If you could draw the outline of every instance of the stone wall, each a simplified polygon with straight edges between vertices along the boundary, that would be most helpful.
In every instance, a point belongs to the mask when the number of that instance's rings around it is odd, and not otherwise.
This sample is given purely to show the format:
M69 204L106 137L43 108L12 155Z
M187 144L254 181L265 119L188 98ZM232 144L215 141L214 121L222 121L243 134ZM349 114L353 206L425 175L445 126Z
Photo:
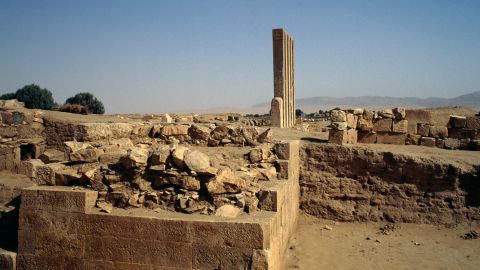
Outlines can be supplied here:
M282 170L283 176L264 190L261 209L271 211L261 211L231 219L226 218L165 212L156 212L143 209L133 209L129 210L117 209L108 214L102 213L94 206L98 196L96 191L67 187L49 187L43 186L27 188L22 191L20 212L17 269L153 269L232 269L281 269L284 255L291 235L295 229L298 217L299 189L298 181L299 143L295 143L279 145L277 150L283 161Z
M333 144L324 144L306 143L301 147L300 154L301 165L300 174L301 197L300 206L303 212L322 218L344 221L381 221L450 224L471 221L480 220L480 165L470 165L447 160L434 160L427 157L373 150L366 147L348 146L341 146Z
M404 108L396 108L392 110L389 109L376 112L360 109L341 111L333 111L331 129L329 135L329 142L339 144L370 143L406 145L418 145L450 149L473 150L480 150L480 115L475 115L470 109L460 108L422 109L405 110Z

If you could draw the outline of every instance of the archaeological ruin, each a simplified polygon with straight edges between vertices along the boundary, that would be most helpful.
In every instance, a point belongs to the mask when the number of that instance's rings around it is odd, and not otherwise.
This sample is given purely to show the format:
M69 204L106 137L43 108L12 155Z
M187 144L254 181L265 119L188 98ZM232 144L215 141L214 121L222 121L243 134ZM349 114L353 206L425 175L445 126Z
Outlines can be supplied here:
M480 139L480 116L470 108L400 109L372 111L356 108L332 111L330 119L313 123L296 123L294 75L293 40L283 29L273 29L274 95L271 105L271 121L252 119L236 114L84 115L55 111L28 109L16 100L0 101L0 269L239 269L284 270L284 261L300 215L337 221L439 224L447 226L462 224L480 224L480 150Z
M295 92L294 69L294 44L293 40L287 32L282 29L273 29L272 33L273 41L273 63L274 85L274 97L271 103L271 116L272 126L284 128L288 128L295 125Z

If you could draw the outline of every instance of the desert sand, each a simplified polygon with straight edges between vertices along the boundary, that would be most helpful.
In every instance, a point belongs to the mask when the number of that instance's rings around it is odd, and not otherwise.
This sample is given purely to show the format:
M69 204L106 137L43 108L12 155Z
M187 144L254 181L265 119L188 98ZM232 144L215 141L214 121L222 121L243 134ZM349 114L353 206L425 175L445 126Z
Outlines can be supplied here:
M365 222L361 223L356 222L350 223L317 219L306 215L302 215L299 222L298 229L292 239L286 258L285 269L320 270L326 270L353 269L357 270L368 269L445 269L452 270L457 269L468 270L480 269L480 257L477 253L480 249L480 239L465 240L460 237L471 230L479 231L480 227L476 226L462 225L448 228L444 226L420 224L391 223L386 228L395 228L382 233L381 228L390 223Z

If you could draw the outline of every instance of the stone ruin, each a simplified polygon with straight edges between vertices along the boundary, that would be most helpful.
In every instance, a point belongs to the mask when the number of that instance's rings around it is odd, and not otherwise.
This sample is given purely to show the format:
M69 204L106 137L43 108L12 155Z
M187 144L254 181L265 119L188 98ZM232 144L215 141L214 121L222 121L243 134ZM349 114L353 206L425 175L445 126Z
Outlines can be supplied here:
M419 145L429 147L435 147L453 150L457 149L466 150L473 150L480 151L480 116L473 111L460 107L458 108L420 109L408 109L402 108L386 109L378 111L373 111L365 110L360 108L348 110L333 110L331 116L331 129L329 133L329 142L339 144L371 143L384 144L409 145Z
M295 92L294 69L294 44L293 39L289 36L287 32L282 29L275 29L272 31L273 43L273 63L274 85L274 97L271 103L271 116L272 126L284 128L288 128L295 125Z
M320 132L332 142L310 137L313 133L278 129L295 126L295 114L293 72L293 42L283 30L273 30L274 45L275 97L272 103L272 123L247 120L237 115L166 115L94 116L25 109L21 102L0 100L0 269L281 269L290 238L295 230L300 211L316 217L342 221L373 221L426 223L452 225L463 223L478 223L480 219L480 157L477 152L469 152L469 156L479 158L460 158L463 152L431 148L427 152L391 148L387 144L430 144L444 148L465 149L478 145L478 118L473 111L462 108L415 110L396 109L373 112L360 109L333 112L330 132ZM359 142L380 144L377 148Z

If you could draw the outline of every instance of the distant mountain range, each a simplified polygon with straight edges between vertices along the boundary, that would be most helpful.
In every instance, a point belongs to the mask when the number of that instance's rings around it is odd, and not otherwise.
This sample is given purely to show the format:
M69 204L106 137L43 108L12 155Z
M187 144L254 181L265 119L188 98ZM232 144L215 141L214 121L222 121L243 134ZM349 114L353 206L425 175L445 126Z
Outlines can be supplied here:
M328 110L336 107L345 108L362 107L360 108L376 109L398 107L398 106L410 108L435 107L443 107L460 106L469 107L475 110L480 110L480 91L475 92L452 98L440 98L436 97L424 98L407 97L403 98L384 96L371 96L349 97L342 97L340 98L324 96L298 99L296 107L303 110L305 112L314 112L320 109L324 110ZM252 110L256 111L260 110L264 110L271 105L268 103L253 105Z

